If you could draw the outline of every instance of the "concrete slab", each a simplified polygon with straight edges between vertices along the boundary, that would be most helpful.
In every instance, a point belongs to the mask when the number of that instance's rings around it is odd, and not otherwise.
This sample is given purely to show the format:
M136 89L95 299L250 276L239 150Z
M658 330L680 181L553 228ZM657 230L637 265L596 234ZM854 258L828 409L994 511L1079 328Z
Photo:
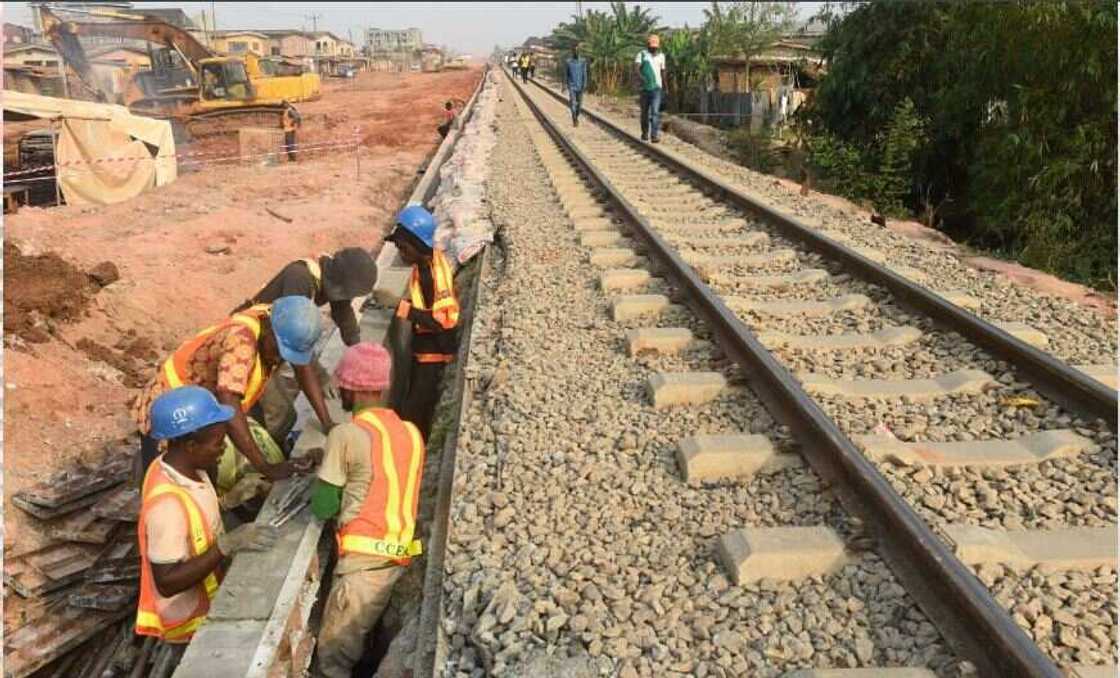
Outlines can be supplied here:
M1075 665L1067 668L1070 678L1116 678L1120 672L1120 668L1115 664L1111 665L1094 666L1084 665Z
M670 235L670 241L676 244L690 247L695 249L706 248L732 249L742 247L759 247L769 243L770 239L767 233L755 231L744 233L740 236L728 237L694 237L691 233Z
M1117 568L1118 534L1116 525L1105 527L1078 527L1053 530L997 530L970 525L950 524L943 527L946 535L957 556L968 565L1003 564L1021 567L1042 567L1048 570L1094 570L1100 567Z
M771 472L804 464L797 454L779 453L769 439L763 435L734 434L730 435L702 435L685 438L678 443L676 454L679 469L685 482L741 478L749 478L760 472Z
M603 206L593 206L577 207L567 210L570 218L574 220L580 219L593 218L599 219L610 217L610 213L606 211Z
M572 220L575 230L579 232L590 231L616 230L621 229L621 225L615 223L609 219L603 218L581 218Z
M890 667L886 668L827 669L800 669L784 673L780 678L937 678L937 674L930 670L924 668L910 667Z
M951 442L903 442L889 436L857 436L854 440L869 458L904 465L918 465L944 467L1004 467L1039 463L1048 459L1074 457L1095 446L1094 442L1069 430L1053 430L1035 433L1012 440L994 440Z
M263 637L265 621L254 621L218 622L208 619L195 634L173 676L188 678L192 676L206 676L210 678L245 676L250 673L252 658L251 649L259 645Z
M863 294L851 294L842 296L826 301L788 301L762 302L740 297L731 297L727 299L728 306L737 311L757 313L762 315L785 316L822 317L845 311L853 311L862 309L871 305L871 300Z
M377 281L372 293L373 297L381 306L394 308L406 291L411 277L411 267L399 266L394 266L387 268L379 267Z
M850 246L850 249L870 260L877 263L885 263L887 260L887 256L882 252L872 248L861 246Z
M650 283L653 277L649 271L644 269L635 269L622 268L606 270L600 274L600 288L606 292L642 287Z
M717 547L717 556L735 583L740 584L766 579L791 581L813 576L822 576L835 572L851 561L839 536L830 528L819 526L804 527L758 528L740 528L724 534Z
M803 373L798 375L804 389L812 395L832 395L853 398L890 398L905 397L917 400L933 399L953 394L980 393L987 387L995 383L994 378L980 370L962 370L942 375L933 379L909 380L840 380L821 375Z
M830 277L827 271L820 269L805 269L791 274L771 275L756 275L745 278L721 275L717 273L709 276L710 283L719 284L733 284L746 285L753 288L770 290L779 289L801 285L810 285L826 283Z
M942 291L936 293L947 301L955 305L970 311L975 311L979 309L981 305L981 301L977 298L960 291Z
M793 250L781 249L758 254L744 255L708 255L698 252L682 252L681 255L685 262L697 269L712 270L720 268L735 266L759 267L775 263L785 263L796 259L796 254Z
M1109 387L1115 389L1117 388L1118 380L1117 376L1118 368L1114 365L1105 364L1101 365L1080 365L1074 366L1076 369L1088 375Z
M626 335L629 355L634 356L644 352L650 352L665 355L673 355L682 351L695 341L691 331L686 328L641 328L627 331Z
M580 235L580 245L584 247L605 247L619 244L626 240L625 236L621 232L614 230L601 230L599 231L583 231Z
M631 249L623 248L599 248L591 251L589 255L589 260L592 265L603 267L631 266L637 264L641 258Z
M703 404L714 400L728 386L723 375L717 372L687 372L685 373L656 373L649 378L648 387L654 409L662 409L674 406Z
M923 333L916 328L908 326L901 327L888 327L871 334L815 335L792 335L776 332L765 332L758 335L760 341L769 348L791 348L828 351L854 349L877 348L892 346L902 346L919 340Z
M624 321L646 316L659 314L664 311L672 304L668 296L657 294L646 294L644 295L625 295L615 298L612 302L612 319L616 321Z
M677 234L715 234L733 232L749 228L750 224L744 220L736 220L714 223L684 223L675 220L659 217L651 220L651 224L661 232Z
M1019 322L992 322L992 324L1024 342L1037 348L1044 348L1048 346L1049 342L1047 335L1025 323Z

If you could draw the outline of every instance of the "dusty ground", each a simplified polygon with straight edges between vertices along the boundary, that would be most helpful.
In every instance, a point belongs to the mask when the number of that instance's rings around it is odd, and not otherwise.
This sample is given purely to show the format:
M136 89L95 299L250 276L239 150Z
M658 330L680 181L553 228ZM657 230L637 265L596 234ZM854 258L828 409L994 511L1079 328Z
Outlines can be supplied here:
M310 144L351 137L359 126L362 143L357 148L309 154L297 163L262 168L216 163L181 172L179 181L126 203L104 207L26 208L5 219L7 240L20 248L4 248L5 353L4 442L5 548L9 555L41 544L37 522L10 504L11 495L77 459L98 460L105 443L133 435L128 405L159 360L192 332L221 318L290 260L353 245L377 248L395 210L407 195L420 167L437 146L441 104L448 97L468 98L480 75L478 70L429 74L362 73L354 82L325 81L323 99L299 105L305 121L299 142ZM106 261L116 265L121 279L102 288L96 280ZM53 255L37 267L29 257ZM266 208L291 219L290 223L267 213ZM39 305L20 303L33 297Z

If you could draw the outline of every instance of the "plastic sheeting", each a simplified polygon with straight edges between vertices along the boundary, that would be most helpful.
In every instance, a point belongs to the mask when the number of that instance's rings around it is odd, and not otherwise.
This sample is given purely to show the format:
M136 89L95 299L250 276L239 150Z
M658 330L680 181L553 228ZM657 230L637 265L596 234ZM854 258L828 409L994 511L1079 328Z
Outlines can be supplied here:
M127 200L150 188L173 182L178 175L171 124L167 121L133 115L124 106L54 98L4 90L2 104L5 111L29 117L57 121L58 140L55 160L59 184L66 202L77 205L109 204Z
M441 168L439 189L431 202L437 222L436 243L461 266L494 240L494 226L484 205L490 153L497 142L494 122L499 93L498 70L492 69L476 100L474 114L466 125L452 155Z

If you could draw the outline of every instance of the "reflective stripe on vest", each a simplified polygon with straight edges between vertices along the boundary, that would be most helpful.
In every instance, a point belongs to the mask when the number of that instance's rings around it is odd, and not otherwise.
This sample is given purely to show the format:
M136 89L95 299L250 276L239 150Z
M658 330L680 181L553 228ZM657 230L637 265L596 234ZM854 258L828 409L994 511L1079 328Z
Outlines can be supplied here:
M220 324L204 329L193 338L183 343L164 363L161 371L164 379L170 388L177 388L185 384L186 367L195 353L205 341L219 331L235 325L240 325L247 328L252 332L255 339L259 340L261 332L260 318L266 316L270 310L269 305L257 305L236 314ZM242 410L248 412L264 392L265 376L259 352L255 355L252 371L241 401Z
M353 421L370 436L372 476L370 486L357 516L341 527L338 533L339 554L356 553L384 557L403 564L422 552L421 543L413 539L425 450L419 430L411 423L401 420L389 410L368 409L355 416Z
M209 549L214 539L200 509L189 493L169 480L157 461L150 465L145 479L143 502L138 523L138 538L140 546L141 569L140 595L137 609L136 634L156 636L164 640L184 640L189 638L205 619L209 609L209 603L218 591L219 583L217 572L211 572L201 583L206 594L205 601L190 617L176 624L167 623L160 617L155 605L157 593L147 554L146 514L153 501L164 495L175 497L182 508L188 525L192 556L197 557Z
M313 302L315 297L322 288L322 274L321 267L317 261L312 259L301 259L308 269L314 281L315 294L313 296Z
M441 250L434 248L431 269L433 284L434 299L431 310L434 319L446 330L455 328L458 324L460 308L455 295L453 272ZM414 265L410 283L410 294L412 306L420 310L428 310L424 300L418 268ZM432 331L418 326L416 333L429 333Z

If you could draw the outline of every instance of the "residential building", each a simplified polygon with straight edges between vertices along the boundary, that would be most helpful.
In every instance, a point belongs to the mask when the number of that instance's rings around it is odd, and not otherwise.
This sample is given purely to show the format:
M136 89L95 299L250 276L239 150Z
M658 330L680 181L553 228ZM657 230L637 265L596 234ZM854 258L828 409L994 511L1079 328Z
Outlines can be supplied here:
M303 59L313 55L313 43L306 33L296 30L265 30L260 32L268 36L269 40L269 55L286 57L293 59Z
M211 48L218 53L233 55L252 54L259 56L264 56L270 53L270 37L263 32L244 30L232 30L230 31L216 31L211 36Z
M334 57L339 55L339 44L341 41L337 36L327 31L318 31L307 34L312 43L312 52L314 56L321 57Z
M33 66L47 68L59 68L60 61L58 53L50 45L26 44L9 48L5 47L3 55L5 65Z
M5 47L12 47L18 45L34 43L36 34L33 29L6 22L3 25L3 43Z

